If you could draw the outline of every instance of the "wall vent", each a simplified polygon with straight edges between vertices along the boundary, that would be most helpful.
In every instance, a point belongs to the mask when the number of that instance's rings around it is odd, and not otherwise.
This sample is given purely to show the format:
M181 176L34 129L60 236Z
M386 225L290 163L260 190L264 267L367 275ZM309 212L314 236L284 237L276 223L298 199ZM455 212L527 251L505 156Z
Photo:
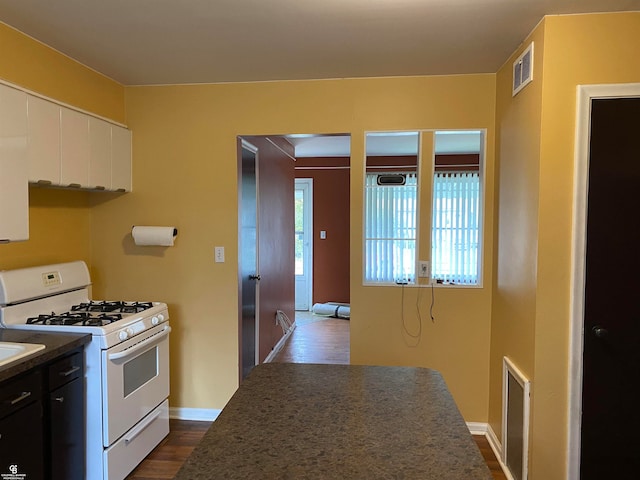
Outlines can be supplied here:
M518 93L528 84L533 80L533 51L534 45L533 41L515 61L513 64L513 88L512 95L514 96Z
M390 185L394 186L405 185L406 181L406 175L402 174L382 174L377 176L377 185Z
M502 462L508 469L510 476L513 480L527 480L528 470L529 413L530 409L530 382L522 373L507 357L503 357L503 401L502 424Z

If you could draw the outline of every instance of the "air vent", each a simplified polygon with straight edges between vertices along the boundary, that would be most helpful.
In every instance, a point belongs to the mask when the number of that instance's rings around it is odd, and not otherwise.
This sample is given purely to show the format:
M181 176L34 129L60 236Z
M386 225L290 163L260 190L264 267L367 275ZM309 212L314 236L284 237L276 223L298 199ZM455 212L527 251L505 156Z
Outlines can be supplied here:
M513 65L513 90L512 95L514 96L518 93L528 84L533 80L533 50L534 46L533 41L516 60Z
M377 176L377 185L404 185L406 181L406 176L402 174L385 174Z

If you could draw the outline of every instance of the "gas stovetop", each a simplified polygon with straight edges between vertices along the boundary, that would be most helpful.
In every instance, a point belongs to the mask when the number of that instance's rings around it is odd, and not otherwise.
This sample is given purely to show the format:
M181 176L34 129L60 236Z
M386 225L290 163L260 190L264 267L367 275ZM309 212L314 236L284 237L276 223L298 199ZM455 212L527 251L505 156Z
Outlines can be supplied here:
M71 306L70 310L59 314L53 312L49 314L40 314L36 316L27 318L26 324L52 325L71 325L94 326L104 326L119 321L128 316L139 313L154 307L152 302L101 301L100 301L87 301Z

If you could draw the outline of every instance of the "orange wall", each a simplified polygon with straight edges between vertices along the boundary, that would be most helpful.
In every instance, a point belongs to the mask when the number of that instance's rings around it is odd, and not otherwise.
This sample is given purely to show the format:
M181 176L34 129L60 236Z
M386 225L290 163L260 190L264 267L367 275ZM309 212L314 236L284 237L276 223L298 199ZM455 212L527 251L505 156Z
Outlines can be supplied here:
M350 303L349 284L349 263L350 253L349 248L350 204L350 181L349 158L299 158L296 163L297 167L340 165L346 166L346 169L329 169L325 168L296 170L296 178L313 178L313 303L337 302ZM326 239L320 239L321 230L326 231Z

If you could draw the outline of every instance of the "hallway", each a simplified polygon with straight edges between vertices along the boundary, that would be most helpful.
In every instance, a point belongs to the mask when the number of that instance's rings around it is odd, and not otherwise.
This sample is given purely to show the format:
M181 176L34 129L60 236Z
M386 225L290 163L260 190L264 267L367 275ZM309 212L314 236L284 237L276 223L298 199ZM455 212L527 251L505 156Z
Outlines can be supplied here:
M349 345L349 320L314 315L309 312L297 312L296 314L296 327L282 349L273 360L273 362L290 363L313 363L336 364L350 364Z

